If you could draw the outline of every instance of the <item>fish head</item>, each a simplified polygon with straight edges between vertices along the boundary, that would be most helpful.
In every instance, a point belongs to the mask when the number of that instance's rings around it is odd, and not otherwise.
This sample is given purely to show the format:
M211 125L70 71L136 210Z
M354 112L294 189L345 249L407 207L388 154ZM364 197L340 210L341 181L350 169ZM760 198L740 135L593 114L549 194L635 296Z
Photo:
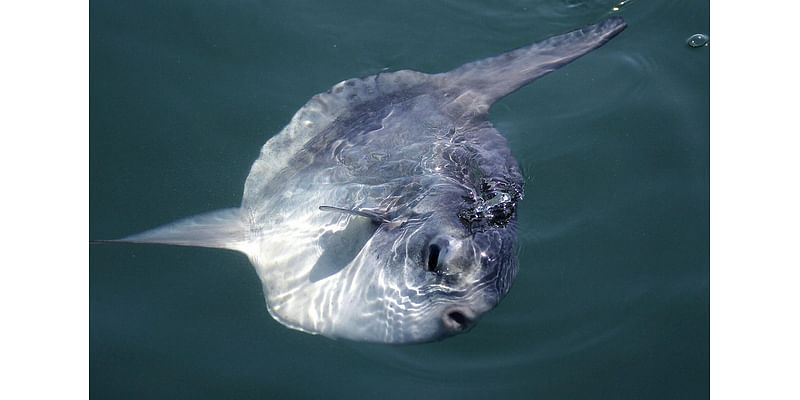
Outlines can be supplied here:
M465 200L466 191L458 190L442 195L430 196L416 206L407 218L401 218L382 225L372 238L368 249L381 272L375 283L383 290L378 297L382 299L383 316L373 321L384 326L386 342L409 343L434 341L468 331L474 327L481 316L495 307L508 292L518 269L515 245L516 241L516 219L514 207L519 196L506 198L503 205L493 201L494 209L482 201L476 202Z

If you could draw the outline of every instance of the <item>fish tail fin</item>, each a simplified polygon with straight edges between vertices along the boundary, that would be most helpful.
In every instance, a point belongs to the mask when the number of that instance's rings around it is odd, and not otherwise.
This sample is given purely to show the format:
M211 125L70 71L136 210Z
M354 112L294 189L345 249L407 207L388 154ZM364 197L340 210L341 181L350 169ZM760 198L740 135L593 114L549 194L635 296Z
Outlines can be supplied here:
M228 208L197 215L136 234L119 239L109 240L93 240L89 243L130 243L159 244L219 248L235 250L244 252L250 237L250 229L244 214L240 208Z
M593 25L561 35L555 36L503 54L469 63L443 74L439 74L445 87L458 87L467 89L474 98L471 103L489 106L501 98L524 86L534 80L565 65L583 55L601 46L622 31L627 25L623 18L615 16Z

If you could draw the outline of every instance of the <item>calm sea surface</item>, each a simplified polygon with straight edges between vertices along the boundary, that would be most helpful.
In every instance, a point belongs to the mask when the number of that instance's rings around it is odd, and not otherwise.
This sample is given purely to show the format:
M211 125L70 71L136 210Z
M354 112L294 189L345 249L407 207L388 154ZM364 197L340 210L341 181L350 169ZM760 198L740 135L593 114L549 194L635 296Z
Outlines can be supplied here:
M90 2L90 238L118 238L201 212L238 205L249 168L265 141L279 131L311 96L344 79L404 68L437 73L618 14L628 20L629 28L605 46L496 103L489 118L508 141L527 178L526 196L519 208L521 269L509 296L469 333L431 344L408 346L367 345L311 336L285 328L268 316L258 278L244 255L228 251L160 246L90 245L90 393L95 398L350 398L494 398L595 399L599 398L674 399L706 398L709 389L709 47L690 48L685 40L694 33L710 34L708 1L667 0L599 1L354 1L350 2L158 1L99 1Z

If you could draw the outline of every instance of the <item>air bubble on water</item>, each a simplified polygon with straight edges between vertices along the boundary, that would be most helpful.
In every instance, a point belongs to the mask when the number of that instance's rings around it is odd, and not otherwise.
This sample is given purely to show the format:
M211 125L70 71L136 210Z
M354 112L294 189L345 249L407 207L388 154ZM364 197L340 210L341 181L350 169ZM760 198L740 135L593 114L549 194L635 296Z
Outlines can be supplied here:
M695 47L693 48L699 47L708 46L709 40L708 35L698 33L691 36L687 39L687 44L691 47Z

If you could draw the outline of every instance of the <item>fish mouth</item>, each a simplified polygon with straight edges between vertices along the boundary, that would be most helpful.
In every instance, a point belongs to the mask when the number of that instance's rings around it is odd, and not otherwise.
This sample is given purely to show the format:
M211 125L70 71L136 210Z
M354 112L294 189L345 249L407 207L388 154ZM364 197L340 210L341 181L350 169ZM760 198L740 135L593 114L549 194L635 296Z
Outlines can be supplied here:
M457 306L446 309L442 316L442 321L445 327L452 332L455 333L465 332L471 329L477 323L477 314L467 307Z

